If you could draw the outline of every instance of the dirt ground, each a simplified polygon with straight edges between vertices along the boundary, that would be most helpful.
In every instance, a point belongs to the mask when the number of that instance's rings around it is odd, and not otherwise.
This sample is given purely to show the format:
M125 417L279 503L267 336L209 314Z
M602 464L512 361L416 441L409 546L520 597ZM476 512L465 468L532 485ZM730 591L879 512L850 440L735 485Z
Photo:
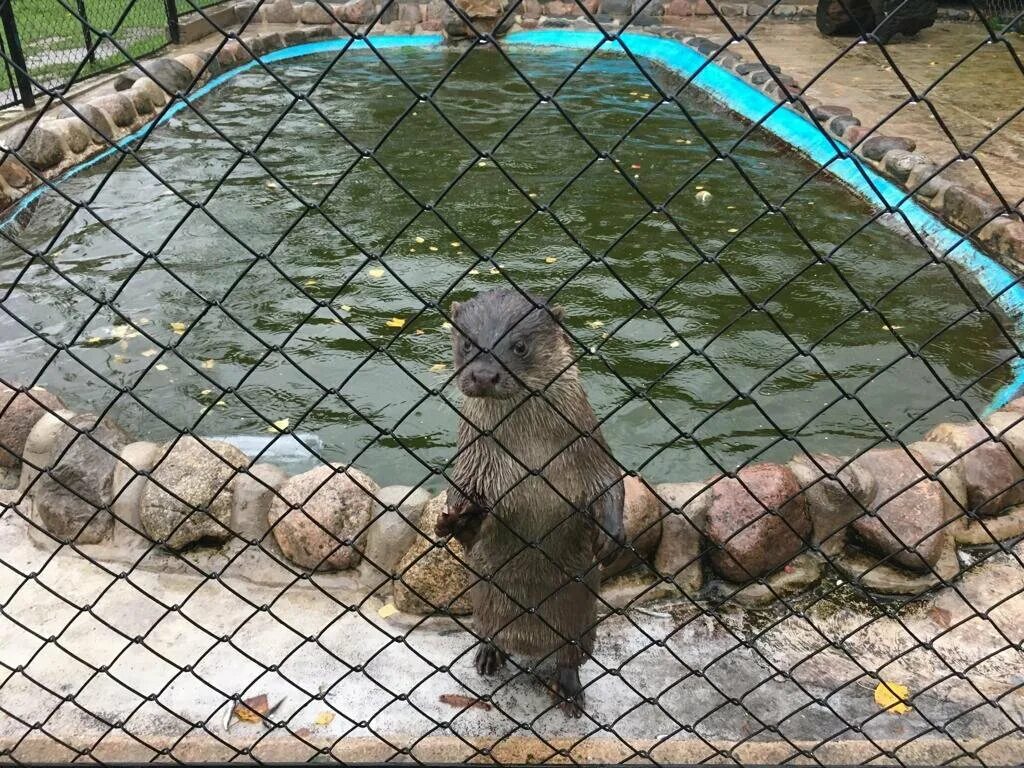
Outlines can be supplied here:
M941 22L912 39L899 36L884 47L859 43L847 38L826 38L818 32L812 20L765 20L750 29L753 19L729 19L737 33L745 34L766 60L794 77L808 95L827 103L849 106L865 126L880 126L879 133L912 137L917 141L918 151L930 155L939 165L956 161L948 173L1002 196L1009 205L1020 209L1024 198L1024 35L1009 34L1003 39L991 39L982 23ZM693 18L692 31L721 43L729 40L730 33L716 17ZM729 47L756 61L746 42L739 42Z

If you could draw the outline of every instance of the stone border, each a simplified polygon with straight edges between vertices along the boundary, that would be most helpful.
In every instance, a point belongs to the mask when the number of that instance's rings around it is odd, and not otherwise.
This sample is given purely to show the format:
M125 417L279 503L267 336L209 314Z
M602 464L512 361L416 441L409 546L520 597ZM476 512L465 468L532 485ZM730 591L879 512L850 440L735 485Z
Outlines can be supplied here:
M8 208L37 186L104 152L148 124L171 100L193 91L210 78L268 52L293 45L356 33L367 34L382 8L370 0L349 0L324 7L313 1L272 0L257 7L256 0L242 0L232 5L214 7L206 17L197 13L182 21L182 36L185 41L202 40L216 32L211 22L232 30L232 39L213 39L199 51L150 60L144 66L148 77L134 69L114 80L114 92L91 93L74 99L54 115L41 113L26 127L16 127L0 138L0 144L11 149L0 162L0 212ZM947 179L944 168L926 155L914 152L917 143L911 137L889 136L865 128L849 108L824 104L804 95L796 80L775 66L745 61L742 56L706 38L687 36L682 29L688 18L711 13L704 0L652 0L632 23L638 30L679 40L789 108L809 114L820 127L871 168L884 175L947 222L1000 257L1024 263L1024 222L1018 213L1006 210L992 193ZM408 34L443 31L453 37L466 32L441 0L403 2L389 6L371 30L376 34ZM592 27L579 7L565 0L525 0L513 21L512 29ZM587 11L602 23L620 23L631 16L635 0L586 0ZM723 4L718 10L727 15L756 16L766 11L758 4ZM811 5L780 5L772 8L773 16L798 17L815 12ZM954 19L970 20L972 13L953 12ZM233 32L244 29L236 40Z

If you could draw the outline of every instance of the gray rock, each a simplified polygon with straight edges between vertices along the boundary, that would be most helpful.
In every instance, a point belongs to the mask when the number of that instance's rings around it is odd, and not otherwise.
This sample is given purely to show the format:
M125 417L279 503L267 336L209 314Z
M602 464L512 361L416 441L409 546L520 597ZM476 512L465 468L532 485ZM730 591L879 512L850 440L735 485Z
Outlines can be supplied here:
M719 591L719 598L741 606L753 608L768 605L778 600L798 594L810 588L820 580L824 569L824 564L820 556L805 552L797 556L782 568L765 576L762 581L748 584L737 591L734 585L725 585Z
M762 71L766 68L758 61L752 61L738 64L735 69L736 73L744 76L757 71ZM777 73L781 72L781 69L776 65L769 64L768 68ZM720 46L716 46L717 50Z
M133 102L129 96L118 93L101 96L90 100L91 104L106 114L113 124L120 127L129 128L134 125L137 117Z
M22 189L31 185L35 177L32 173L22 162L12 155L7 155L0 163L0 176L8 185L14 189Z
M143 495L147 481L146 473L150 471L160 455L160 446L150 442L134 442L127 445L120 451L119 460L115 462L111 483L111 508L114 518L115 530L114 534L115 542L128 536L134 538L142 528L140 513ZM129 533L122 532L122 528Z
M37 124L30 129L21 129L4 138L4 144L17 152L21 161L37 171L44 171L60 165L64 160L67 154L67 149L60 134L42 124ZM23 133L28 130L27 136Z
M839 553L843 548L850 525L857 519L866 513L875 497L876 485L874 478L860 470L854 465L844 466L844 461L828 454L820 454L811 458L805 455L794 458L788 465L793 472L807 500L807 507L813 528L811 542L819 547L822 552L830 557Z
M933 429L925 436L925 440L944 444L952 448L951 453L962 457L955 462L961 470L965 485L967 507L972 513L980 515L995 515L1009 507L1024 503L1024 469L1021 462L1001 443L993 440L988 431L981 423L969 424L942 424Z
M38 478L31 493L35 511L45 528L59 539L84 544L97 543L108 536L112 522L109 507L111 500L111 482L118 454L128 441L127 436L112 423L98 423L95 414L84 414L74 417L57 432L50 459L49 469Z
M332 466L321 466L290 479L282 485L270 506L269 521L277 542L288 559L301 567L323 571L347 569L358 565L373 507L373 496L379 488L365 473L353 468L346 470Z
M267 23L275 23L292 24L298 22L298 15L290 0L274 0L274 2L266 3L262 6L261 12L262 20Z
M955 225L969 232L979 228L1004 210L1001 204L992 194L984 194L971 188L957 184L953 184L943 192L943 211L947 218Z
M399 561L394 573L399 580L395 584L394 603L397 608L408 613L429 614L437 610L444 610L453 614L468 614L473 611L468 591L475 578L465 565L466 551L453 537L441 547L434 547L434 541L417 537L412 546ZM447 495L443 493L427 504L422 514L420 528L434 538L433 533L438 517L445 512Z
M913 573L892 565L891 561L881 562L877 556L865 551L845 551L832 561L837 570L853 584L869 592L881 594L916 595L934 588L941 582L950 582L957 577L960 571L955 549L950 540L944 545L934 566L927 573Z
M52 128L62 136L67 147L73 154L82 154L91 144L91 131L80 118L64 118L48 122L48 127Z
M20 463L24 448L30 433L38 420L45 414L62 410L65 406L56 396L41 388L33 388L26 392L17 393L8 387L0 385L0 466L17 467Z
M368 0L351 0L339 6L334 6L333 9L339 20L349 24L363 24L368 23L375 18L376 14L373 3ZM397 18L397 9L394 10Z
M848 128L861 125L860 119L854 117L841 115L833 118L829 123L828 127L831 133L841 138Z
M703 585L702 554L704 550L703 532L707 522L707 512L712 500L712 492L706 492L706 486L700 483L670 484L656 485L655 492L659 499L669 506L662 519L662 534L654 561L655 570L661 575L670 577L675 586L684 594L695 595Z
M137 81L136 86L134 86L126 92L131 99L134 108L139 117L154 113L155 106L149 94L146 90L136 87L140 81Z
M707 515L706 537L719 549L711 551L711 562L716 572L730 581L747 582L778 568L801 552L812 531L806 507L806 500L792 471L781 465L763 464L743 468L738 474L739 479L725 478L714 483L713 501Z
M400 3L398 10L398 20L402 22L410 23L414 25L420 23L422 16L418 3Z
M852 116L852 110L847 107L839 105L819 104L814 107L812 114L815 118L823 124L827 124L832 118L839 116Z
M114 80L114 89L119 92L131 88L136 81L144 77L148 77L153 80L167 93L174 94L186 91L193 81L193 75L187 66L172 58L167 57L144 62L141 67L133 67Z
M956 542L969 546L991 546L1001 541L1008 541L1024 535L1024 507L1016 507L997 517L969 521L955 534Z
M144 492L140 516L143 527L150 537L172 549L179 549L204 541L224 541L232 534L229 528L232 513L234 480L240 469L248 464L248 458L235 447L223 442L184 436L176 441L162 445L158 461Z
M94 144L101 145L109 144L113 139L115 133L113 125L105 113L90 103L74 104L74 111L65 105L57 114L62 118L73 118L79 115L90 131L90 137Z
M315 2L307 2L298 7L298 14L300 21L304 24L329 24L334 22L335 20L331 13L325 7Z
M919 164L912 169L904 184L906 188L925 198L934 198L952 184L949 180L942 176L936 164L929 162Z
M905 182L914 168L919 165L930 162L926 156L900 149L892 149L885 153L882 162L887 173L901 182Z
M929 480L905 448L871 450L857 459L854 466L873 476L878 485L872 513L854 520L853 528L865 543L894 563L915 571L928 572L933 568L949 542L947 497L939 483Z
M253 18L256 13L256 4L255 0L241 0L240 2L236 2L234 7L238 24L249 24L254 23L255 19Z
M18 487L19 492L23 494L33 487L41 472L48 467L56 438L65 423L76 415L73 411L64 409L54 412L46 411L30 430L22 451L22 462L20 480Z
M910 153L916 148L916 142L910 138L879 135L875 135L866 139L861 145L860 149L863 156L875 161L881 161L887 152L891 150L898 150Z
M269 512L278 490L288 480L288 475L278 466L268 463L257 463L235 480L231 528L234 533L248 543L255 544L262 543L269 529Z
M384 508L370 525L366 538L363 565L372 578L382 580L391 576L397 563L420 535L417 531L425 508L430 499L429 493L423 489L396 485L380 489L375 495L378 503ZM424 532L431 535L433 530Z

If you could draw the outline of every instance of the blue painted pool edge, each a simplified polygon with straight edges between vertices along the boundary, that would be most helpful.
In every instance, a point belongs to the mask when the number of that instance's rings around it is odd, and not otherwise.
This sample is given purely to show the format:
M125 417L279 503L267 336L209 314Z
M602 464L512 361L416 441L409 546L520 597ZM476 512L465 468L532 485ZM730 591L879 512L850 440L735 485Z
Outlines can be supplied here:
M1018 345L1024 340L1024 288L1009 271L983 252L896 186L852 156L843 157L820 128L801 114L778 106L776 102L758 89L677 40L629 32L611 41L598 31L554 29L518 32L506 36L507 45L580 49L590 51L600 47L608 53L631 54L653 61L686 78L737 114L758 124L821 166L865 199L876 210L899 209L913 228L932 242L938 252L975 277L991 298L1010 319ZM117 141L116 145L73 167L47 185L42 185L21 198L0 220L0 228L5 227L42 194L136 141L222 84L259 65L322 53L369 49L366 41L345 38L325 40L279 49L216 76L185 98L174 103L159 117ZM391 35L372 38L372 45L379 49L438 46L443 40L440 35ZM1010 363L1015 377L992 398L985 415L1005 405L1024 385L1024 360L1019 357Z

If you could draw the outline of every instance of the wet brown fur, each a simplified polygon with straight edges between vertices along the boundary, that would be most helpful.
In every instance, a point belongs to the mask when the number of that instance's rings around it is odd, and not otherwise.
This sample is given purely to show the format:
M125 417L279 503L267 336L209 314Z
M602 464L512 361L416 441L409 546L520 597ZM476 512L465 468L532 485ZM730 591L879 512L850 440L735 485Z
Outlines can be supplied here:
M489 659L478 656L478 670L493 673L506 653L555 659L561 672L578 681L576 669L593 652L599 579L598 559L606 560L621 544L623 493L620 470L609 454L572 359L569 340L558 324L561 309L535 308L532 301L510 292L490 292L453 309L453 339L460 376L470 376L475 364L513 389L513 395L464 397L448 512L441 520L439 532L454 532L467 549L469 563L481 578L471 590L476 632L499 652ZM512 352L515 341L530 345L527 360ZM529 388L543 391L543 396L529 396ZM467 337L473 344L472 352L463 349ZM565 692L582 700L582 690Z

